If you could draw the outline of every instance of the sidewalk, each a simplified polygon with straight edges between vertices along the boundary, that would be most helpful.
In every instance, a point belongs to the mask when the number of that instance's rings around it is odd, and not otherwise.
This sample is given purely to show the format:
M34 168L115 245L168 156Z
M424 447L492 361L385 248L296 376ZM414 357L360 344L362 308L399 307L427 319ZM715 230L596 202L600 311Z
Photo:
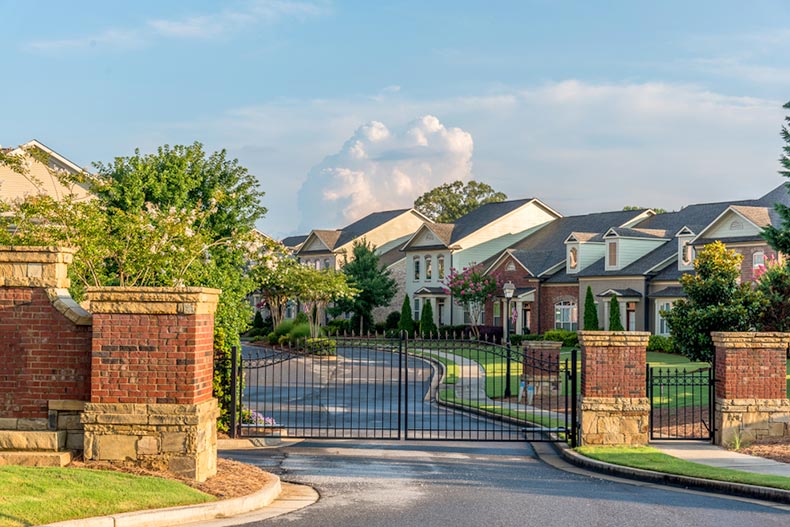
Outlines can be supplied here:
M656 448L665 454L691 462L702 464L719 468L731 469L746 472L788 477L790 478L790 464L731 451L704 441L653 441L649 446Z

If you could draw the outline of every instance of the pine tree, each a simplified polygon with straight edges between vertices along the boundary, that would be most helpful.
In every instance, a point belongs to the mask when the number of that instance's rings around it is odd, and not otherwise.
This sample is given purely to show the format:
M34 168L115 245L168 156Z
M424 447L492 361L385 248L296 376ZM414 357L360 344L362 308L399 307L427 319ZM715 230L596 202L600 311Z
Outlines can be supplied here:
M420 323L420 334L424 337L436 336L437 332L437 328L434 322L433 317L432 302L426 301L421 312Z
M597 310L592 291L590 286L587 287L584 310L584 330L599 330L599 323Z
M398 330L406 332L408 336L412 336L414 331L414 324L409 296L405 294L404 300L402 305L401 314L400 320L398 324Z
M625 331L621 321L620 312L619 302L617 297L615 294L611 299L610 304L609 331Z
M790 254L790 207L777 202L775 209L781 218L782 222L781 227L777 228L770 225L764 228L761 234L771 247L780 252L786 254ZM790 115L785 117L786 126L782 126L780 134L783 139L785 144L782 148L783 151L780 160L782 168L779 172L783 177L790 179ZM790 101L783 106L786 109L790 109Z

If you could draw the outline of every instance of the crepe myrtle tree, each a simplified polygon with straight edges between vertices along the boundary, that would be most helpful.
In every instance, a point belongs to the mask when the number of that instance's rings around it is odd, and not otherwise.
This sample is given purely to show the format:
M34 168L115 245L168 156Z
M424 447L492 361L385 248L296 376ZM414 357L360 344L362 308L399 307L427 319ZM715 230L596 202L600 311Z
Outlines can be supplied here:
M320 322L324 317L327 305L331 302L353 299L360 291L349 285L346 276L331 269L317 269L299 264L293 276L297 298L301 303L308 319L312 339L320 336Z
M480 335L478 327L486 302L494 298L501 285L501 278L496 274L486 274L482 265L471 264L459 271L452 267L444 282L445 293L451 294L457 304L467 309L470 315L472 335L478 339Z

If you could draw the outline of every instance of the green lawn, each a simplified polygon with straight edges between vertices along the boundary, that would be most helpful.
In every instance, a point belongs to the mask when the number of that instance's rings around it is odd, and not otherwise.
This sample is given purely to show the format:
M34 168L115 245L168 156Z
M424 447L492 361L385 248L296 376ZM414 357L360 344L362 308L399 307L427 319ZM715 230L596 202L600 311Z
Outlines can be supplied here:
M717 468L690 462L669 456L651 447L579 447L575 449L581 454L594 459L614 464L659 472L714 480L771 487L790 491L790 478L786 477L747 473L728 469Z
M0 525L12 527L38 525L60 521L125 512L215 501L215 497L202 493L176 481L152 477L141 477L117 472L69 468L39 468L7 466L0 468Z
M414 354L416 355L429 357L441 363L445 368L445 375L444 384L456 384L458 381L460 368L456 362L436 354L423 351L415 351Z
M539 413L529 413L478 401L473 401L460 398L457 397L454 389L442 389L438 394L441 401L452 403L469 408L474 408L495 415L511 417L526 422L531 423L550 428L559 428L565 426L565 421L543 415Z

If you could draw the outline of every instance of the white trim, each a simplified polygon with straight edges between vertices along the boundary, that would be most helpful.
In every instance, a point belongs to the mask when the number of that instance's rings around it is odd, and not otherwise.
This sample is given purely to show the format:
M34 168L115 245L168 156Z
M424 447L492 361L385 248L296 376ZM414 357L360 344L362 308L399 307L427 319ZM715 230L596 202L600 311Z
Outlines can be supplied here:
M697 236L693 238L692 243L704 238L704 234L713 228L725 215L731 212L735 214L753 226L758 230L762 230L763 227L756 224L749 219L738 211L733 205L730 205L701 231ZM726 242L726 239L722 239L721 241ZM759 207L752 207L755 208L761 208Z

